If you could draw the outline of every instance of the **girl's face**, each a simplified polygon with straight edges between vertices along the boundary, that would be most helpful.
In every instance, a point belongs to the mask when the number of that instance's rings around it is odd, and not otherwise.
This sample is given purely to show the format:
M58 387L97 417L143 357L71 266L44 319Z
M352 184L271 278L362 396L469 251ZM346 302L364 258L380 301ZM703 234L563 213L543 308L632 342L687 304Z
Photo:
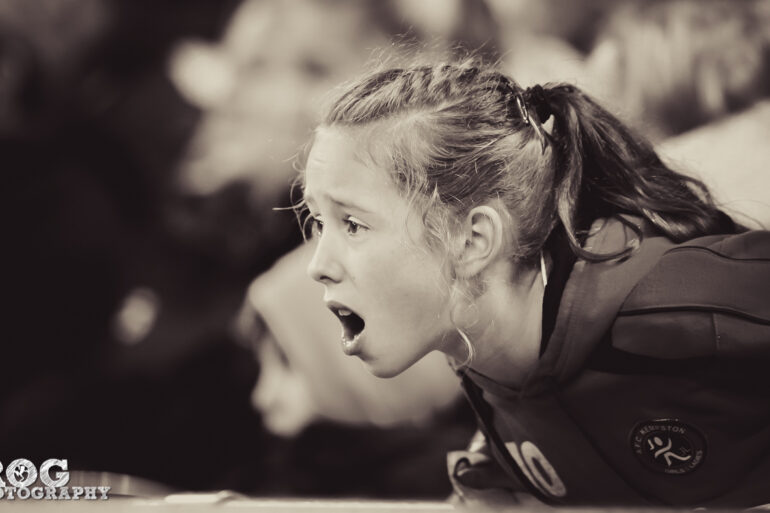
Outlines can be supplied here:
M357 157L355 140L340 130L320 129L309 156L305 174L305 198L314 222L315 254L307 269L310 276L325 285L324 302L340 320L342 327L342 347L346 354L358 356L376 376L389 377L400 373L432 350L448 350L444 334L452 331L448 305L449 292L443 259L424 244L424 228L420 216L410 212L409 204L399 193L386 170L364 162Z

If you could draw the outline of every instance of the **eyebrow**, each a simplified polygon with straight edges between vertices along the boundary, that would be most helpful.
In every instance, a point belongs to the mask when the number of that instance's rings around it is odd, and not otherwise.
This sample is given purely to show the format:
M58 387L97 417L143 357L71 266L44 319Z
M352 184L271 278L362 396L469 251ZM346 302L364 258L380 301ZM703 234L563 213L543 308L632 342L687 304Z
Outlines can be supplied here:
M373 212L349 202L342 199L338 199L330 196L327 196L331 202L338 206L350 210L354 210L366 214L373 214ZM306 204L315 203L315 198L311 195L305 195L304 200Z
M359 212L367 214L371 214L372 212L359 206L337 199L330 197L330 200L335 204L341 207L351 210L355 210Z

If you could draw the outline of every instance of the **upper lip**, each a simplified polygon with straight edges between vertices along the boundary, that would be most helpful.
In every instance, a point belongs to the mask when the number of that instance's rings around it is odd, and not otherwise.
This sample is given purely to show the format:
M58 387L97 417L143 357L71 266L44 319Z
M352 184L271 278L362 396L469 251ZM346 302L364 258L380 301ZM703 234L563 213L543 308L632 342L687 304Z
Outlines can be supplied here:
M365 326L365 319L352 308L341 302L330 300L326 300L325 303L328 308L336 315L342 324L343 332L343 339L351 340L362 332ZM343 311L348 311L344 314L340 313Z
M327 307L328 308L336 313L343 309L347 310L354 311L352 308L340 302L331 300L327 300L325 303Z

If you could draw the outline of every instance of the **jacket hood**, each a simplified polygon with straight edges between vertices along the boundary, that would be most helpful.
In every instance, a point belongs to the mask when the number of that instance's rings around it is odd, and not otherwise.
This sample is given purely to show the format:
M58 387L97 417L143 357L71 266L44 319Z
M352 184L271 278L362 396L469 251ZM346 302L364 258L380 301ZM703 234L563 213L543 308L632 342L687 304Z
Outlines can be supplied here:
M543 354L536 367L519 389L509 388L471 369L467 374L481 388L498 396L512 398L524 394L536 394L554 382L564 383L576 375L613 324L624 301L639 280L651 270L665 251L675 245L672 241L655 233L644 219L631 216L623 216L623 222L617 218L600 219L593 222L583 248L598 254L614 253L628 246L638 235L628 224L635 226L643 235L641 243L636 251L627 257L600 262L594 262L578 259L572 268L561 298L554 327Z
M639 217L624 216L626 221L636 225L643 235L639 248L631 256L602 262L589 262L580 258L575 264L563 292L555 325L546 350L532 376L525 384L525 388L545 378L563 383L575 375L612 325L625 299L640 279L649 272L663 254L674 245L672 241L653 232L646 222ZM615 252L633 243L638 237L634 230L617 218L599 219L593 223L584 248L598 254Z

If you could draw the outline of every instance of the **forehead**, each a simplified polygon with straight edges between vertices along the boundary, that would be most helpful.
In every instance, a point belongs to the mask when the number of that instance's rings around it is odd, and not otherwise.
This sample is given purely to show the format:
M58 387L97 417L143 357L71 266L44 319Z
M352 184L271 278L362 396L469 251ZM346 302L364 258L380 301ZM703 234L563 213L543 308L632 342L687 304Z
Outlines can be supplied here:
M390 198L398 196L398 192L391 178L390 173L367 156L366 145L362 134L356 134L333 128L320 128L316 134L315 140L309 154L305 170L305 197L312 202L324 198L353 200L366 192L366 201Z

